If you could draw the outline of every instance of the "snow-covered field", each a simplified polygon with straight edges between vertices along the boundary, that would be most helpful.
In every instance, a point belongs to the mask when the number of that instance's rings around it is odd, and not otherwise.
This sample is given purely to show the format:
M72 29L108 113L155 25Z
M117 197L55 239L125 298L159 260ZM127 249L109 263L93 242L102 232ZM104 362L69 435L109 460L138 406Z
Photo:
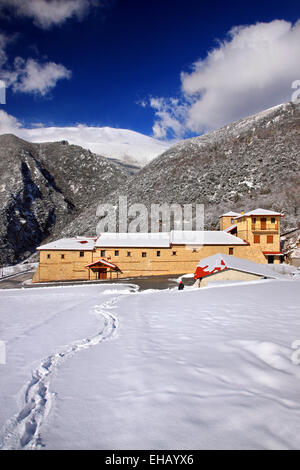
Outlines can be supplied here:
M0 291L0 339L6 344L6 364L0 364L0 448L11 449L293 449L300 447L300 278L291 280L268 280L236 285L194 289L137 292L135 285L112 284L9 290Z

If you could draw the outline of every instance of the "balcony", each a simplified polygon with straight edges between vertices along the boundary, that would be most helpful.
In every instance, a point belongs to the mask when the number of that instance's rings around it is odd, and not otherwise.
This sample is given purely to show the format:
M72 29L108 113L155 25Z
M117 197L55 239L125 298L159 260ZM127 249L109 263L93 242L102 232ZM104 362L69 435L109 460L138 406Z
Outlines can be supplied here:
M270 232L277 233L278 231L278 223L257 223L253 224L252 222L251 226L251 230L254 232Z

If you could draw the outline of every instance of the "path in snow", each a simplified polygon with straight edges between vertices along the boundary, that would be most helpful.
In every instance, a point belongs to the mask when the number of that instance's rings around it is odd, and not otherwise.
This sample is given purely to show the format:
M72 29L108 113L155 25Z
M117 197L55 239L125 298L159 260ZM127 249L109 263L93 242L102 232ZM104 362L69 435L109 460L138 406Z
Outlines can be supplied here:
M62 365L51 386L58 394L51 415L43 427L41 434L47 450L120 449L299 449L300 423L300 406L299 399L300 367L293 360L296 342L300 337L300 318L299 314L300 284L296 281L264 281L240 285L179 291L143 292L137 295L123 296L114 312L119 321L117 340L103 343L100 350L93 348Z
M70 344L41 361L40 366L33 372L32 377L25 389L24 405L18 414L8 421L0 437L0 450L15 450L36 449L44 447L40 437L40 430L44 420L49 413L54 394L50 392L50 387L51 377L54 371L64 362L82 350L94 346L107 339L112 337L117 327L117 319L110 313L106 310L114 308L118 300L118 295L98 306L95 306L95 315L104 317L104 325L103 329L90 338L85 338Z

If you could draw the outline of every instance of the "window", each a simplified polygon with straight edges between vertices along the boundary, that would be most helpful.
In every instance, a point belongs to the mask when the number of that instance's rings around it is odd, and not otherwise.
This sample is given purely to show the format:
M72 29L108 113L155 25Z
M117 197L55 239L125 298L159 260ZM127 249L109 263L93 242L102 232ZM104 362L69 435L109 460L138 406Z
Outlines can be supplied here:
M174 250L172 253L173 256L176 256L177 254L176 250L175 252Z
M273 242L273 235L268 235L267 238L267 242L268 244L272 244Z
M47 254L47 259L50 259L51 257L51 255L49 254Z
M197 253L197 249L195 248L194 247L192 252L194 253Z
M260 243L260 235L254 235L254 243Z
M106 252L104 251L106 250L101 250L101 257L105 257Z
M61 254L61 259L64 259L65 257L65 255L63 254Z
M229 255L233 255L234 251L234 249L235 248L231 247L229 249Z
M275 217L272 217L271 219L271 223L274 224L276 223L276 221Z
M80 251L80 257L84 257L84 251Z
M115 256L119 256L119 250L115 250L114 254Z
M131 252L127 252L127 257L131 257Z
M157 257L160 257L161 253L160 251L157 251Z
M142 252L142 256L144 259L147 255L147 253L146 252Z
M231 218L231 224L234 224L235 219L233 218Z

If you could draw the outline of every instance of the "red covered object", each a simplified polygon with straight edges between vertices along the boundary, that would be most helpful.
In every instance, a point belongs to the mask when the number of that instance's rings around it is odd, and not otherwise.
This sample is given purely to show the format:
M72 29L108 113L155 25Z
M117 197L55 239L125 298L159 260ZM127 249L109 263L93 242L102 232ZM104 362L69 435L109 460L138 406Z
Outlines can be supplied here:
M210 275L214 273L228 268L223 260L221 260L221 265L224 267L214 267L213 269L209 270L208 269L208 265L207 265L203 267L197 266L194 276L194 279L198 279Z

